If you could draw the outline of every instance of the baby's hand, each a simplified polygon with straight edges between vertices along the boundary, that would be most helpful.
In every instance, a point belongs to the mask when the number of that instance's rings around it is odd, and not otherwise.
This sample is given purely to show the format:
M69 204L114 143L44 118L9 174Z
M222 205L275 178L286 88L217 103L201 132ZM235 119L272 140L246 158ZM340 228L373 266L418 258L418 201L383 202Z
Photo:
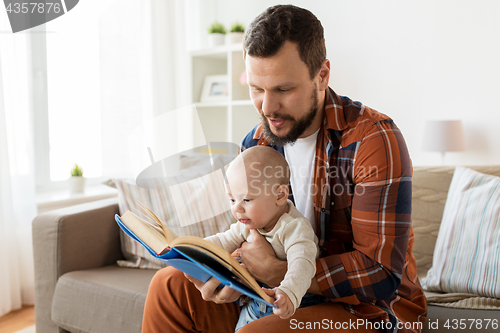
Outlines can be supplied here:
M271 289L262 288L267 295L272 297L276 299L274 303L279 309L273 308L274 314L278 316L282 319L286 319L290 317L295 313L294 308L292 303L289 297L279 288Z

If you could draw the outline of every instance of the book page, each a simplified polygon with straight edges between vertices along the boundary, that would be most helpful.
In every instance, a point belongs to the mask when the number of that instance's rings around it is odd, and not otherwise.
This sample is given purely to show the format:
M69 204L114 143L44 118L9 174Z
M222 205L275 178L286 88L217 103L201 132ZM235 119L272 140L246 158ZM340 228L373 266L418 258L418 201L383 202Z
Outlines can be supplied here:
M178 235L171 229L162 222L149 208L140 202L139 201L139 206L143 211L147 217L151 218L156 226L162 229L164 237L169 245L172 243L174 239L178 238Z
M159 254L165 251L165 250L169 245L165 236L162 229L152 225L148 222L140 218L132 212L126 211L120 218L123 223L139 238L151 248L155 253Z

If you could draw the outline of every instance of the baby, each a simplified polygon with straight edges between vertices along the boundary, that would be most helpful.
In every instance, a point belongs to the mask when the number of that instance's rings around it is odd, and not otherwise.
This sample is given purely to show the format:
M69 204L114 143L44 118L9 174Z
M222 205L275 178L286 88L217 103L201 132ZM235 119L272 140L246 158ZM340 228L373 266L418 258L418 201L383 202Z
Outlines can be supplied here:
M232 224L228 231L205 238L231 252L239 248L244 241L252 242L250 230L255 229L268 240L278 258L287 261L287 272L277 289L264 291L276 298L275 304L278 308L272 308L253 299L244 305L236 328L236 332L243 326L251 321L273 313L285 319L293 315L310 285L311 280L315 273L315 260L318 254L317 239L309 222L295 207L288 197L289 192L288 187L290 172L285 158L273 148L261 146L255 146L244 151L231 163L226 173L227 179L226 190L232 206L232 214L240 222Z

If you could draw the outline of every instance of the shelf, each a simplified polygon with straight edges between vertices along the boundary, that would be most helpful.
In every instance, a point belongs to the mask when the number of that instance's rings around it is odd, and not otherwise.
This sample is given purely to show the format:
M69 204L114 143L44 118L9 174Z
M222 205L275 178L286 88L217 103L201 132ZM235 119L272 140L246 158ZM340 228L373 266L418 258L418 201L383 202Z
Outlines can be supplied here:
M195 140L202 139L211 142L224 141L239 144L241 140L259 121L258 113L256 112L250 97L248 86L240 84L240 76L245 70L245 62L243 58L242 42L202 50L198 50L190 52L191 60L190 76L191 84L191 99L198 111L199 120L204 133L194 133ZM212 75L227 75L229 87L227 99L205 102L201 102L200 98L206 77ZM200 135L205 136L200 139Z
M231 102L231 104L235 106L253 106L253 104L252 100L236 100Z
M192 57L206 57L223 58L225 57L225 53L229 52L240 51L242 52L243 48L242 43L236 43L234 44L227 44L214 47L197 50L191 51L191 53L190 53Z
M227 107L231 105L234 106L253 106L253 102L250 100L238 100L234 101L219 101L203 102L199 102L195 103L195 107L197 108L214 107Z
M229 106L230 102L228 101L215 101L211 102L199 102L195 103L195 107L197 108L214 107L225 107Z

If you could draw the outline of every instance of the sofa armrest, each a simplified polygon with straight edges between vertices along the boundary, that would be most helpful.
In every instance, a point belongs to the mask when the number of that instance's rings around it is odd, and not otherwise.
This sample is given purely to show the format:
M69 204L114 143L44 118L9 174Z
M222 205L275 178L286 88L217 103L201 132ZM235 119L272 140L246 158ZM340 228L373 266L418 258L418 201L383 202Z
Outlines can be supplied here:
M35 278L35 307L37 327L37 332L58 332L57 328L51 319L51 309L53 295L58 278L67 272L100 267L110 265L123 258L120 247L120 237L119 228L113 217L118 213L118 207L117 198L113 198L47 212L36 217L32 224Z

